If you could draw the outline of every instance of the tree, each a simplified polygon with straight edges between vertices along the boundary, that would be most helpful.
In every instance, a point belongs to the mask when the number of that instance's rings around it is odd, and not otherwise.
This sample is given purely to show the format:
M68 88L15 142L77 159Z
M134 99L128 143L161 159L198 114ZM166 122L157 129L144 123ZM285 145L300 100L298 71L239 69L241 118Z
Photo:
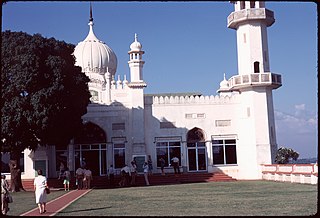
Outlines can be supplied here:
M290 148L280 147L278 150L275 158L275 162L281 164L285 164L289 163L289 159L297 160L299 156L299 153Z
M74 45L65 43L64 41L58 41L53 38L45 38L38 34L32 35L22 32L16 32L6 31L2 32L1 61L1 142L1 152L10 152L10 161L11 185L10 189L13 191L18 191L23 188L21 182L21 175L19 159L21 152L27 148L34 151L40 146L51 145L62 146L66 146L81 127L83 122L81 118L87 111L87 106L89 102L90 94L88 90L88 85L89 79L85 74L81 72L81 68L74 65L75 59L73 55Z

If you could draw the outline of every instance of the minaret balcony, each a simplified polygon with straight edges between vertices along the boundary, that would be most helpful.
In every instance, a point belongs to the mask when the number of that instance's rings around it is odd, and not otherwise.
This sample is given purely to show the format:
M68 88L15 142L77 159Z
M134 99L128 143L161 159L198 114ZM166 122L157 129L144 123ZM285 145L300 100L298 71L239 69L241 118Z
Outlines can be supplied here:
M273 11L269 10L265 8L251 8L249 9L245 9L238 11L233 12L229 15L227 19L228 23L228 27L233 29L237 29L238 25L242 22L253 20L265 20L267 26L270 26L275 22L274 15Z
M238 75L232 77L228 80L229 86L230 91L234 90L238 90L242 88L251 87L265 86L265 87L269 86L275 89L279 88L282 84L281 75L272 73L256 73L252 74Z

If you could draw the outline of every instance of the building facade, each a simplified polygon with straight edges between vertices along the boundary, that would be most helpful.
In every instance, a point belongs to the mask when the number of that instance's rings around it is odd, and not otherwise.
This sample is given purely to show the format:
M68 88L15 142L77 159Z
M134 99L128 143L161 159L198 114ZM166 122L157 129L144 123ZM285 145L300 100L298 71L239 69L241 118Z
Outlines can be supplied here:
M37 151L33 152L26 150L23 155L24 172L21 179L35 178L35 169L43 168L49 178L58 176L60 162L64 163L71 171L75 171L84 161L96 177L106 175L108 167L112 165L117 169L121 169L125 164L129 165L134 156L138 163L138 171L142 172L142 163L150 156L153 163L153 173L161 173L159 159L164 158L166 162L165 171L173 172L170 162L174 156L179 158L181 171L185 173L194 172L214 172L221 171L237 179L262 179L261 164L272 164L277 150L274 112L272 91L282 85L281 76L270 72L267 32L267 28L275 22L273 12L265 8L265 3L260 1L233 1L234 10L227 18L228 27L235 30L237 34L238 73L227 80L224 76L216 95L206 96L196 93L145 94L144 90L147 85L143 78L144 52L136 34L128 52L129 60L130 78L116 76L117 62L117 56L110 47L95 36L93 26L92 11L90 7L89 33L84 41L78 43L74 51L76 63L90 79L89 90L92 96L87 112L83 117L85 127L79 137L73 139L65 150L57 150L55 146L40 147Z

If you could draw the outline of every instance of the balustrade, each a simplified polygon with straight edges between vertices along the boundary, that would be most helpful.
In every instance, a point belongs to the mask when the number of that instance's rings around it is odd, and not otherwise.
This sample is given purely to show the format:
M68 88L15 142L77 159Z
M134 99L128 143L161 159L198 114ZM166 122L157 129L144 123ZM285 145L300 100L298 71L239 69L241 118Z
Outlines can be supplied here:
M274 87L275 88L282 86L281 75L276 74L272 73L255 73L253 74L237 75L230 78L228 82L229 82L229 87L232 89L237 89L241 87L254 86L264 86L269 85Z
M262 178L266 180L280 181L284 182L299 183L318 184L318 165L317 163L315 164L280 164L262 165Z

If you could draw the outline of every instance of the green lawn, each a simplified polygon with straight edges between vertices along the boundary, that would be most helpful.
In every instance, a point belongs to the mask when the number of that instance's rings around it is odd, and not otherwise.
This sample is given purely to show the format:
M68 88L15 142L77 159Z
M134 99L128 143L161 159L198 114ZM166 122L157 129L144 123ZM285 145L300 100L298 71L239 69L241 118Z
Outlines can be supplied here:
M216 182L174 185L139 187L108 189L99 189L93 190L57 214L57 216L233 216L237 215L242 216L273 216L307 216L317 214L317 195L318 197L317 185L299 184L286 183L266 181L237 181L235 182ZM14 197L16 201L9 206L13 206L19 202L18 198L29 198L34 204L34 196L24 196L17 193ZM25 209L17 213L13 212L7 215L18 215L27 210ZM59 194L60 192L52 192L52 194Z
M12 193L11 194L13 198L13 203L10 203L9 206L10 210L7 215L12 216L18 216L23 213L33 209L37 207L37 205L35 202L35 194L33 191L29 191L23 192L24 191L20 192L16 192ZM64 192L66 191L50 191L52 192L48 195L47 196L47 200L50 201L66 193Z

